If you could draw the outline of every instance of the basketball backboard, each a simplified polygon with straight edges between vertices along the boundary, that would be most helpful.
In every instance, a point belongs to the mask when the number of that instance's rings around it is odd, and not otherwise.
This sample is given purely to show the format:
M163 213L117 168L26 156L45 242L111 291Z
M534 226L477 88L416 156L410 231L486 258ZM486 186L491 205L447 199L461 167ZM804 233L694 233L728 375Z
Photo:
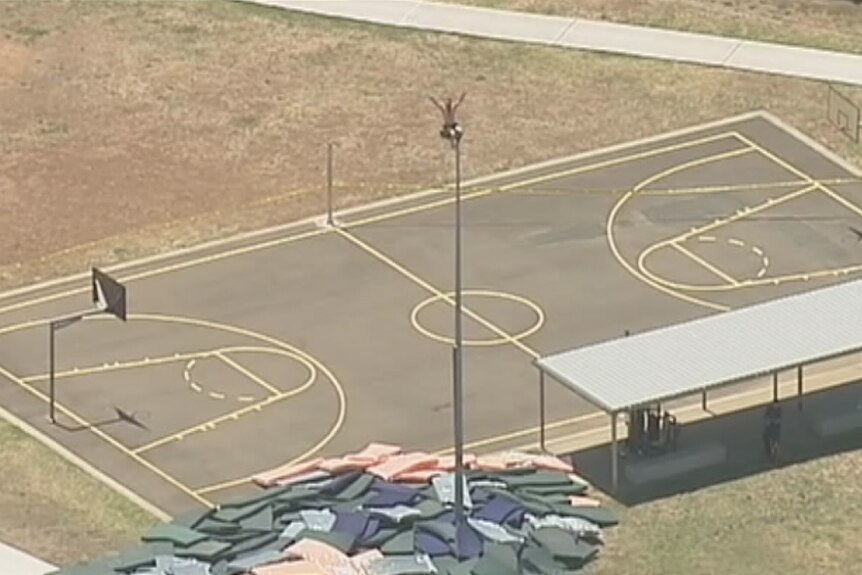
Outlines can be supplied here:
M827 116L830 122L835 125L838 129L854 142L858 143L860 139L860 125L862 125L862 117L860 117L860 108L851 100L846 96L830 85L829 88L827 108Z

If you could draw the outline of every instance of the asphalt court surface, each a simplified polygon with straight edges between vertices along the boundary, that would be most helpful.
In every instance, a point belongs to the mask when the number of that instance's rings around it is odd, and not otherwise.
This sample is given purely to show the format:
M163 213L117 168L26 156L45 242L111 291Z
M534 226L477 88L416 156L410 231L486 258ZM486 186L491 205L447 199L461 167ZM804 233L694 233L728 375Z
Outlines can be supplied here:
M61 426L51 427L45 419L47 318L89 307L86 279L0 299L0 404L172 515L254 490L247 480L250 474L290 461L339 454L373 441L387 441L433 452L451 446L451 347L453 267L452 194L439 193L342 215L337 229L306 225L138 265L116 272L129 288L130 321L125 325L110 319L89 320L57 333L57 382ZM464 189L465 412L467 438L485 450L525 444L536 440L537 375L530 362L538 356L745 305L855 277L862 271L862 247L850 227L862 228L862 189L858 175L762 114L749 116L506 176ZM548 418L557 436L577 426L605 424L590 406L555 386L548 386Z

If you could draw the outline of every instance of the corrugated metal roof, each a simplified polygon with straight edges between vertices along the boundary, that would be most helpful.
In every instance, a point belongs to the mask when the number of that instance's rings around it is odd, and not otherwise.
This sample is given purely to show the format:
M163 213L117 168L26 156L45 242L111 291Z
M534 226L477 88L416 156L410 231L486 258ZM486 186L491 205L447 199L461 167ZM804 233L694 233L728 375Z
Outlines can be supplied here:
M862 349L862 279L778 299L635 335L571 350L539 359L537 365L567 387L609 412L698 392L705 389L841 355Z

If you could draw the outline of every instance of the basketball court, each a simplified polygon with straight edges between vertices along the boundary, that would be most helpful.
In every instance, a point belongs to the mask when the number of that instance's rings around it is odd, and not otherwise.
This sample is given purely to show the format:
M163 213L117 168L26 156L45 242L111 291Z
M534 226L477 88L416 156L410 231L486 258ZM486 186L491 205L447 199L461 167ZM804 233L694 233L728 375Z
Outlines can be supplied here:
M439 191L339 214L336 228L308 222L112 269L128 290L128 322L94 316L56 335L58 425L47 422L47 319L78 310L89 303L89 283L82 277L18 292L0 299L0 404L123 485L172 515L254 491L248 476L283 463L343 453L377 440L434 452L451 446L453 199L451 191ZM542 355L857 277L862 265L862 185L858 172L773 118L759 112L466 184L464 189L465 419L469 449L484 451L523 445L536 440L536 373L531 361ZM605 424L605 420L566 391L548 388L548 415L554 437Z

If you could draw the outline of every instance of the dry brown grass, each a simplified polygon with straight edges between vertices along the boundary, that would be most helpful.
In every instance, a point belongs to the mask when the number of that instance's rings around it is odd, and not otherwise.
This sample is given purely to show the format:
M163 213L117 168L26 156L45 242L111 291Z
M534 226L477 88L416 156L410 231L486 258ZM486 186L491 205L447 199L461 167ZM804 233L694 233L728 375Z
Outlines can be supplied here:
M623 512L621 526L610 534L607 545L595 566L594 575L619 575L636 572L642 575L675 575L731 573L735 575L756 575L821 573L833 575L854 575L862 558L862 538L858 537L862 512L857 478L862 470L862 453L850 453L825 458L640 506Z
M0 420L0 466L3 470L3 484L0 490L0 540L24 549L47 561L57 564L66 564L95 559L121 547L135 545L144 531L157 523L157 520L81 471L23 433Z
M350 24L221 2L8 1L0 3L0 266L0 285L10 286L246 230L297 219L322 211L324 145L329 139L338 142L336 192L341 206L436 185L449 170L449 153L437 135L438 117L425 96L468 90L462 117L466 126L465 171L471 177L760 108L768 109L852 160L862 161L862 150L849 146L824 119L825 86L811 82L681 65ZM60 487L49 482L53 476L78 476L45 454L46 463L33 465L18 454L40 449L5 431L0 436L7 477L24 477L3 490L0 536L53 560L68 562L122 545L147 522L95 485L80 488L80 502L55 509ZM54 539L38 539L35 533L48 529ZM621 536L618 549L638 543ZM638 519L634 512L626 520L634 531ZM42 495L41 486L54 487L54 496Z
M737 37L755 40L780 42L795 45L862 53L862 4L848 0L640 0L450 0L456 3L565 16L569 16Z
M463 116L469 132L465 160L468 177L588 149L757 108L768 108L846 155L852 152L824 121L823 86L815 83L620 57L613 57L345 23L223 2L30 2L19 0L0 3L0 125L0 281L9 286L236 232L291 220L322 211L325 141L338 141L336 195L341 206L439 184L447 171L446 149L436 136L438 118L425 95L469 90Z

